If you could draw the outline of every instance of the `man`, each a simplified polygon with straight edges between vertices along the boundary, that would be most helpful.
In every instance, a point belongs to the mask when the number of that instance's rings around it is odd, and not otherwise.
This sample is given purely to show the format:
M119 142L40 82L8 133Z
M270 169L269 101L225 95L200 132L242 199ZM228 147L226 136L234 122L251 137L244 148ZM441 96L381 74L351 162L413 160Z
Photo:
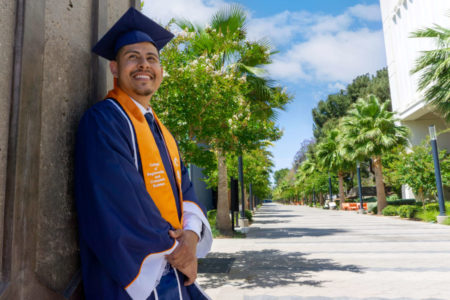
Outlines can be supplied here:
M181 161L176 142L170 133L159 120L149 105L153 94L157 91L163 78L163 69L160 64L159 50L173 38L172 34L133 8L130 8L93 48L94 52L110 61L110 69L114 77L114 89L109 92L106 99L96 104L87 111L80 122L76 150L76 177L75 181L83 277L86 299L208 299L195 282L197 274L197 257L205 256L210 249L212 238L204 208L198 203L186 169Z

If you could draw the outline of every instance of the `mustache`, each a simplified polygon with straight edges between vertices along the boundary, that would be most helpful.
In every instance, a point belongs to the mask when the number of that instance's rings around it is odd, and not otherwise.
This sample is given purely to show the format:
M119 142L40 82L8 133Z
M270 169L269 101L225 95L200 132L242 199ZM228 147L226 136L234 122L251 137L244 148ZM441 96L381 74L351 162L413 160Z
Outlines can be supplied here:
M153 72L141 70L136 70L132 72L131 73L132 76L136 74L137 73L146 73L152 76L152 77L156 76L153 74Z

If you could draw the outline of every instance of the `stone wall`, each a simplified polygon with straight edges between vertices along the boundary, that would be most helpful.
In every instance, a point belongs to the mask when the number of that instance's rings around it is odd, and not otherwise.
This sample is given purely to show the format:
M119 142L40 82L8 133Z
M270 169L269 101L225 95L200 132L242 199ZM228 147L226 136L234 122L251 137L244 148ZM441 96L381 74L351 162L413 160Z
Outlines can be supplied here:
M73 159L76 129L82 113L90 106L106 94L108 73L107 62L91 54L92 46L130 5L139 6L138 0L0 0L0 50L3 58L0 62L0 178L0 277L0 299L83 299L77 238L77 226L73 190Z

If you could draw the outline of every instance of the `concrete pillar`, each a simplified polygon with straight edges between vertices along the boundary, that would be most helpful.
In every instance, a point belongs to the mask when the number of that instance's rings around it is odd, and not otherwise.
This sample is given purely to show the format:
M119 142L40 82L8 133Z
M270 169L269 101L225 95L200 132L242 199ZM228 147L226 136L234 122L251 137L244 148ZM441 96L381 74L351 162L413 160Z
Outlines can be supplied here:
M83 111L106 95L108 70L106 61L102 61L91 54L91 47L130 5L139 5L139 1L121 0L0 0L1 17L0 48L3 58L0 62L0 169L0 276L0 299L82 299L79 253L77 242L77 225L73 192L73 153L77 126Z
M0 257L3 257L4 242L4 226L5 204L6 178L7 178L7 161L9 130L10 110L12 95L12 83L13 79L11 75L13 68L13 55L15 28L16 2L12 0L0 0L0 28L3 28L0 31L0 53L2 53L2 58L0 61L0 90L2 91L0 94ZM3 260L0 260L0 278L3 278L4 273L3 268ZM0 292L2 287L0 280Z

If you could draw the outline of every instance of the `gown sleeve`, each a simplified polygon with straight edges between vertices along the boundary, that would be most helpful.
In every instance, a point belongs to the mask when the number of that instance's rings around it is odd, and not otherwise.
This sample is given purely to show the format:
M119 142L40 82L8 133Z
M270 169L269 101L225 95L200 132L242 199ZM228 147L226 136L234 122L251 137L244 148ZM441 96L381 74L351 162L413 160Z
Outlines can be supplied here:
M135 157L136 146L134 140L132 128L123 115L110 105L100 103L87 111L81 121L77 135L75 173L75 188L80 238L94 254L111 278L124 288L132 299L146 299L157 284L166 264L165 255L170 254L178 243L168 235L171 225L163 219L147 191Z
M181 161L182 182L183 204L183 228L191 230L191 229L199 235L199 241L197 245L197 257L201 258L205 257L211 248L213 239L210 225L208 221L205 207L200 203L196 195L192 182L191 182L186 168ZM197 232L197 228L199 228L199 232Z

